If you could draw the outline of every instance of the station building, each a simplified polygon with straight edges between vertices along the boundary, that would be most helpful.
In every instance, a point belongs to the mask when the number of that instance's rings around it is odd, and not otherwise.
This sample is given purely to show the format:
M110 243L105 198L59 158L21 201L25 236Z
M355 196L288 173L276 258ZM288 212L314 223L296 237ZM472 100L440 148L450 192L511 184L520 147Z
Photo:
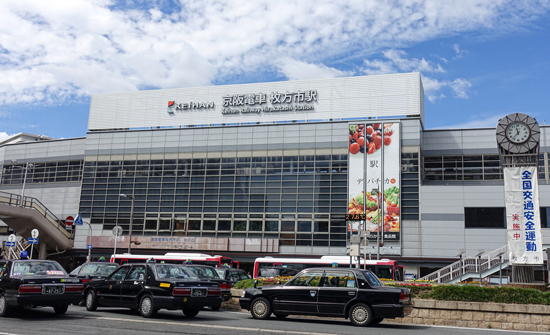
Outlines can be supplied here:
M0 195L20 194L37 199L60 219L79 214L89 225L75 226L74 247L64 252L69 257L85 257L89 243L93 246L92 256L110 255L115 243L112 228L122 226L123 234L117 241L119 248L128 248L131 216L133 252L146 254L185 251L225 255L246 264L261 256L309 257L347 255L349 251L349 232L355 224L345 219L355 206L372 207L376 189L385 193L383 205L380 195L374 212L385 206L376 220L384 220L383 244L378 249L375 231L370 232L368 245L362 250L367 256L396 259L410 272L420 276L454 261L463 249L470 257L482 250L487 252L506 245L504 188L494 128L426 130L424 126L424 95L420 73L155 90L123 93L96 94L91 97L88 131L85 137L59 140L27 135L20 141L11 140L0 143L1 184ZM539 164L540 206L543 237L550 236L550 192L549 175L550 127L541 124L541 144ZM5 240L11 228L0 225L0 238ZM384 143L375 143L373 132L384 133ZM353 137L360 130L363 140ZM356 150L355 142L364 147Z

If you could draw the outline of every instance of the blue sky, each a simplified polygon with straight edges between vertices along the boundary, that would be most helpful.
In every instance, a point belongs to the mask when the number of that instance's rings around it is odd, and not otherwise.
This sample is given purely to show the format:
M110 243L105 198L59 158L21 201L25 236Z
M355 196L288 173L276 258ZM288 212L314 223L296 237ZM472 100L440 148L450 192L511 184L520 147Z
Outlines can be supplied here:
M86 135L90 96L95 93L322 78L406 72L421 72L425 91L425 125L427 129L444 128L494 127L499 118L512 112L523 112L550 124L550 0L514 1L502 0L418 1L414 0L374 1L318 1L200 0L190 1L164 0L150 1L70 0L0 1L0 139L21 132L42 134L57 138L81 137Z

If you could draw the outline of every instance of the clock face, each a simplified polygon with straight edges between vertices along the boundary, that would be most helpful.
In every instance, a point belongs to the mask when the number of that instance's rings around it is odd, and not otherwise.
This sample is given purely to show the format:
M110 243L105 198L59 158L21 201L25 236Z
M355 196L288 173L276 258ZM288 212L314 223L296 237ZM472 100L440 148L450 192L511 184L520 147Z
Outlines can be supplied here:
M528 140L531 134L529 127L524 123L522 122L513 122L507 127L506 132L506 136L511 142L516 143L522 143Z

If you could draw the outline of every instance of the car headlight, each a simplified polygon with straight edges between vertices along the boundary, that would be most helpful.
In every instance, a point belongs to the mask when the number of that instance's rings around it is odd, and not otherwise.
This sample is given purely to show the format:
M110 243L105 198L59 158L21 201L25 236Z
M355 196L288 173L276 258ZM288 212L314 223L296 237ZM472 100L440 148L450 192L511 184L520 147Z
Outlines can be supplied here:
M241 298L245 297L246 293L243 289L243 292L241 294Z

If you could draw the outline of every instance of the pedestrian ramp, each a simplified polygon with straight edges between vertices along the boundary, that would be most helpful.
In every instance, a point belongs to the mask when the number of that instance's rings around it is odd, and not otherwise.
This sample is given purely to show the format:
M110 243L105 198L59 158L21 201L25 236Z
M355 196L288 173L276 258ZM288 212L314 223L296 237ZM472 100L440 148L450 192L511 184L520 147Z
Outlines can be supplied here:
M66 230L64 222L59 219L36 198L18 195L5 192L0 192L0 219L4 222L20 236L26 240L30 237L32 229L38 229L40 233L39 239L40 243L44 243L47 250L65 250L73 248L74 237L73 233Z

